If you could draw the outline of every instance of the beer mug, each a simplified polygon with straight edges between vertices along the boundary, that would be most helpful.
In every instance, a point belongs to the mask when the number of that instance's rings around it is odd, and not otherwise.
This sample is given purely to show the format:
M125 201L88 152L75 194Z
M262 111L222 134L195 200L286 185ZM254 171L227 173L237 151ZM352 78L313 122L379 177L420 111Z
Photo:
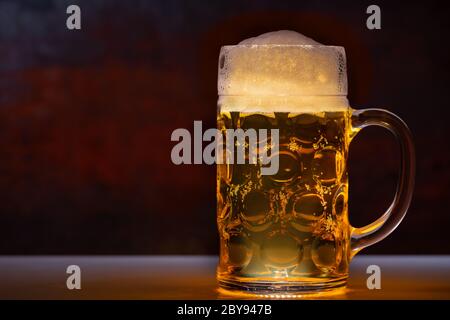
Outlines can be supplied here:
M347 101L347 83L345 51L343 47L321 45L297 33L289 32L284 40L279 32L237 45L221 47L218 70L218 129L223 132L230 129L278 129L278 148L272 150L271 157L278 157L278 171L270 175L261 175L262 163L232 163L225 161L217 165L217 221L220 240L220 256L217 274L219 286L224 289L258 293L285 293L326 291L345 286L349 272L349 264L353 256L362 249L383 239L394 230L403 218L409 206L413 192L415 164L413 143L409 129L399 117L383 109L352 110ZM350 142L361 129L373 125L388 129L398 140L401 152L400 174L395 196L388 210L372 223L362 228L353 228L348 221L348 171L346 163ZM265 148L271 149L274 141L265 136ZM251 152L250 147L245 142L247 160ZM275 34L276 44L266 40ZM223 153L230 152L225 147Z

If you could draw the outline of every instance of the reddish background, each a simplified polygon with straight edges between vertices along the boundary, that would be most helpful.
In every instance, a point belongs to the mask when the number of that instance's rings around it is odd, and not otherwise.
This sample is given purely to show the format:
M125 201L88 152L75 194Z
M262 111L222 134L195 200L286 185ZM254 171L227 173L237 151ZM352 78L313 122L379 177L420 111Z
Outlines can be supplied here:
M447 236L450 219L448 200L450 196L450 161L448 117L449 46L447 42L449 22L443 2L376 2L382 8L382 30L370 31L365 27L367 1L234 1L214 2L162 0L158 1L44 1L0 1L0 254L151 254L174 253L215 254L218 250L215 217L215 167L205 165L175 166L170 162L171 132L178 127L192 129L194 120L203 120L204 127L215 127L217 59L220 45L236 43L245 38L278 29L296 30L325 44L340 45L346 47L349 73L349 98L354 107L384 107L401 116L409 125L415 137L417 152L417 184L412 205L406 219L389 238L365 251L372 253L450 253L450 242ZM397 172L398 156L393 138L381 129L366 129L352 143L350 158L350 218L354 225L361 226L372 221L386 209L393 195ZM70 31L65 28L67 4L79 4L82 11L82 31Z

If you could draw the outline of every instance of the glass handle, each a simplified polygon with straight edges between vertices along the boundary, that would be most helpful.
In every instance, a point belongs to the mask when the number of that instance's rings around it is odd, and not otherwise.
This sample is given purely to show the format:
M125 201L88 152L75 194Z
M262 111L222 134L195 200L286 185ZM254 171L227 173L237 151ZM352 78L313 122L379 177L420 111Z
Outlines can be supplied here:
M370 126L380 126L389 130L396 138L401 149L400 172L394 199L386 212L374 222L366 226L359 228L351 228L351 244L352 256L362 249L375 243L383 239L391 233L400 223L404 217L407 211L411 201L414 186L415 172L415 151L411 132L405 123L396 115L388 111L381 109L366 109L362 110L354 110L352 114L352 127L360 129Z

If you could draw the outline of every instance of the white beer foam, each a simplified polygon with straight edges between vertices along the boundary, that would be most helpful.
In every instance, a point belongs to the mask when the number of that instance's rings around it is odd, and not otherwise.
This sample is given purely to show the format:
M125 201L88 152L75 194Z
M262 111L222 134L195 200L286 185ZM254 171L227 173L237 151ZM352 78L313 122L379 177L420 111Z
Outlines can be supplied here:
M345 51L343 47L331 46L325 46L299 33L292 31L283 30L264 34L257 37L247 39L234 46L222 46L219 59L218 82L218 92L221 97L219 102L222 110L231 111L247 110L264 112L285 111L293 112L298 111L304 112L343 109L348 107L347 98L347 83ZM245 97L245 101L237 97Z
M304 113L342 112L349 110L349 104L346 96L261 96L223 95L219 97L218 104L220 112L264 113L271 114L275 112Z
M270 32L259 35L259 36L246 39L240 42L239 45L267 45L271 44L278 45L322 45L314 40L299 33L294 31L286 30L282 30L280 31Z

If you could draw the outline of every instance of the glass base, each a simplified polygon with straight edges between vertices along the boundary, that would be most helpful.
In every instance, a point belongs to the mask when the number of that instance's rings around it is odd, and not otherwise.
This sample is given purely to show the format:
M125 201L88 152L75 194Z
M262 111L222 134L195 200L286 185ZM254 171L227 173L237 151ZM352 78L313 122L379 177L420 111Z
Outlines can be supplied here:
M324 279L315 279L311 281L257 281L253 280L249 281L244 281L231 278L222 278L218 280L220 288L226 291L223 293L234 294L238 294L264 296L273 296L279 298L301 296L310 294L319 295L323 293L331 293L339 290L345 288L347 281L347 277L340 277L342 278Z

